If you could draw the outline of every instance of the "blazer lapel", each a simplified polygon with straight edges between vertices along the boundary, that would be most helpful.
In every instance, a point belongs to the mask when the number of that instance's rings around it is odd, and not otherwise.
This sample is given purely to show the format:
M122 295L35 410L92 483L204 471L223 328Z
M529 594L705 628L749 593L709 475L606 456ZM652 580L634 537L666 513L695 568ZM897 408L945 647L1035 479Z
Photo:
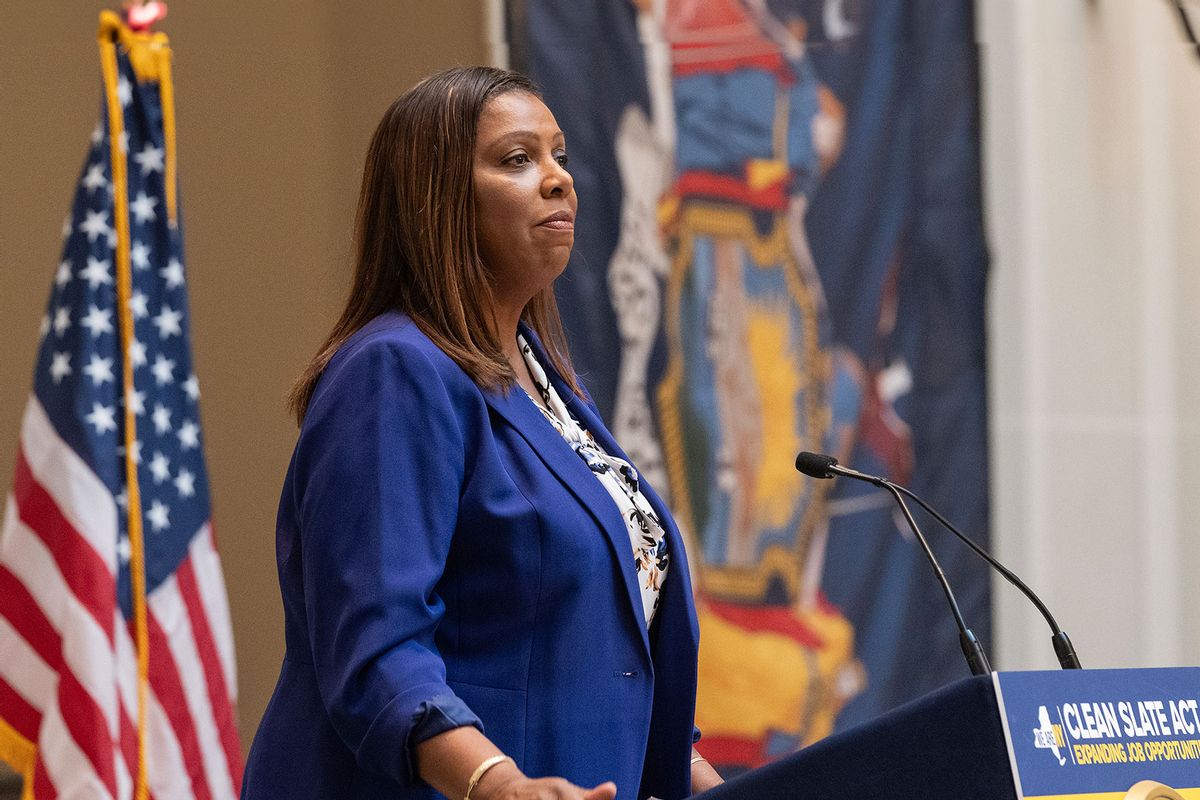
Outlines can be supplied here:
M635 616L635 627L640 631L642 642L648 656L650 648L628 531L615 503L587 466L546 419L520 387L515 387L506 394L492 391L483 392L486 402L524 438L546 466L591 514L607 539L629 600L629 612ZM548 364L540 348L535 344L539 359L544 366ZM556 377L551 369L546 369L552 380ZM527 341L535 339L526 332ZM555 380L556 390L563 391Z
M663 525L668 544L668 552L673 554L659 607L660 614L669 609L683 608L687 610L687 628L689 641L693 654L698 647L699 627L694 607L691 580L682 536L667 505L648 483L643 479L639 481L641 491L651 505ZM530 344L556 390L568 409L593 436L605 451L632 464L630 460L591 405L578 397L562 379L552 365L538 337L522 322L519 329ZM624 557L629 548L627 532L621 519L619 544L627 549L618 551L620 563L641 629L645 630L640 594L631 560ZM601 487L610 507L614 504Z
M662 523L671 556L668 574L663 586L659 609L660 615L668 609L686 608L690 614L687 622L692 650L698 649L699 629L692 601L692 586L682 536L667 505L646 480L639 475L639 488ZM556 373L548 370L547 373L568 409L593 435L601 446L610 454L632 463L597 414L590 406L575 395ZM683 632L672 626L676 635ZM538 355L540 359L544 357L539 350Z

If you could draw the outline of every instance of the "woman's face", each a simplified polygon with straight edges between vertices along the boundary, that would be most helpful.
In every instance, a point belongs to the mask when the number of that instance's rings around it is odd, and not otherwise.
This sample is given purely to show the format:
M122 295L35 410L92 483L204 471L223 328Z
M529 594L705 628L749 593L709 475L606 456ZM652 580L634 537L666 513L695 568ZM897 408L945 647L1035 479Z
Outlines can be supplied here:
M550 285L566 266L573 243L577 200L570 174L564 169L567 161L564 137L549 109L536 96L516 91L496 96L485 105L478 122L473 171L477 241L481 257L492 274L494 295L499 306L518 313L536 293Z

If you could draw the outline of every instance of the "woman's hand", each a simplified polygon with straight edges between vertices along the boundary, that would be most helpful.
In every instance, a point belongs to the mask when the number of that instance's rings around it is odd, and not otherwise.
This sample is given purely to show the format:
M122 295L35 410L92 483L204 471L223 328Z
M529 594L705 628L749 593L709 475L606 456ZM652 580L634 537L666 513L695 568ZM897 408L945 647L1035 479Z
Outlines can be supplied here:
M693 760L691 766L691 790L693 795L710 789L724 782L721 777L708 761L704 758L693 748Z
M528 778L515 769L516 777L506 774L493 778L490 774L486 776L472 794L472 800L614 800L616 793L616 785L610 781L590 789L577 786L562 778Z
M439 734L417 745L418 772L425 781L448 797L462 797L467 789L468 779L475 769L500 753L498 748L473 727L460 727ZM561 778L553 777L532 779L527 776L508 758L487 768L471 791L470 800L615 800L616 786L610 781L590 789L577 786Z

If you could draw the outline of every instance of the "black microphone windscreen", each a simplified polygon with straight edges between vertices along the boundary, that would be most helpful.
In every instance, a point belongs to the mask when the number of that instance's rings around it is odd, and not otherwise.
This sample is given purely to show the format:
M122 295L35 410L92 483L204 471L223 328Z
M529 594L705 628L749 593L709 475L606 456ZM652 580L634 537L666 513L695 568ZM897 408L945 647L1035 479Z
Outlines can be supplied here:
M796 469L802 473L813 478L824 479L834 478L834 474L829 468L838 464L837 459L832 456L804 451L798 454L795 463Z

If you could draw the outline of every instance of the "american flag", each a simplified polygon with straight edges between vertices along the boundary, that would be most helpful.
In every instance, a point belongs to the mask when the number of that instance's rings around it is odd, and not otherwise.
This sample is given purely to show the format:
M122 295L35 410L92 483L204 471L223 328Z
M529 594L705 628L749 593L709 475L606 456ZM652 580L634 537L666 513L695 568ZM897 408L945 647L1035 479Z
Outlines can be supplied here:
M0 530L0 754L26 776L25 798L232 798L238 794L243 763L236 729L234 654L224 583L211 527L209 492L199 421L199 388L191 360L182 239L175 203L174 128L169 49L163 34L134 34L106 11L99 36L105 89L102 111L63 232L64 242L43 324L32 393L22 421L13 484Z

